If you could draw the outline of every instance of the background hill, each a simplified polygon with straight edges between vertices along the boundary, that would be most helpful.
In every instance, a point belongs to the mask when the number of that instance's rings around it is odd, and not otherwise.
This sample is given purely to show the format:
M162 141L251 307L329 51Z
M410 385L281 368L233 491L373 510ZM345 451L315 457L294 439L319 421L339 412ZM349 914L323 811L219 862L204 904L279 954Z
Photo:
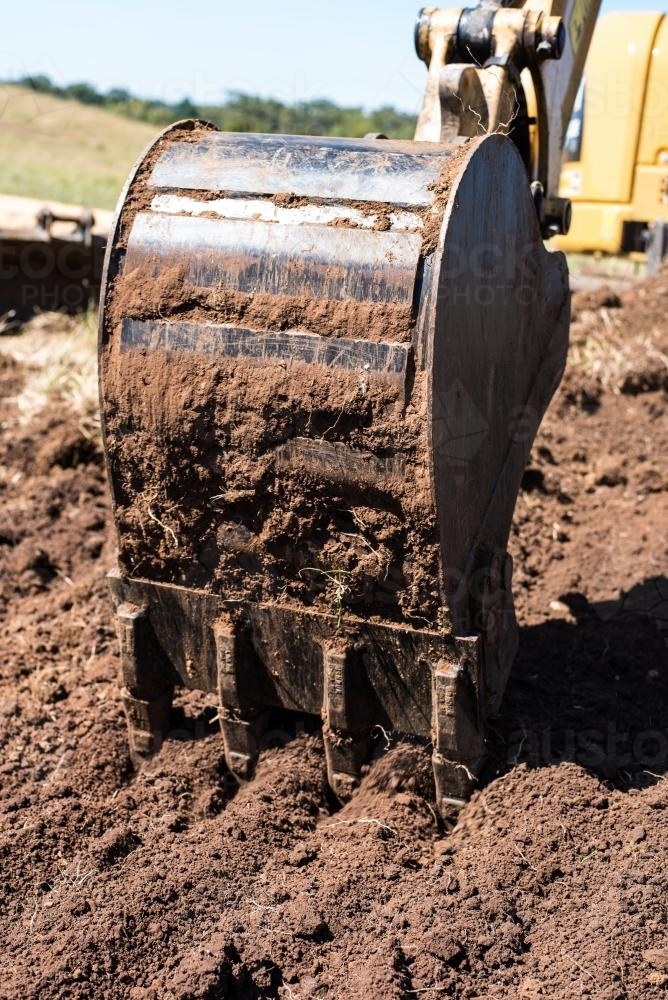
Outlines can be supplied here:
M98 107L92 107L46 94L37 94L24 88L2 84L0 88L0 192L37 198L44 201L53 200L103 208L113 208L132 164L157 131L154 125L128 119Z
M327 100L292 105L242 94L232 94L225 106L199 107L186 100L176 105L138 99L125 91L114 90L102 95L87 84L75 84L65 88L57 88L44 76L14 84L0 84L0 193L113 209L133 162L162 127L181 118L203 117L225 130L361 136L369 132L384 132L394 138L412 138L414 118L386 107L368 114L359 108L341 108Z

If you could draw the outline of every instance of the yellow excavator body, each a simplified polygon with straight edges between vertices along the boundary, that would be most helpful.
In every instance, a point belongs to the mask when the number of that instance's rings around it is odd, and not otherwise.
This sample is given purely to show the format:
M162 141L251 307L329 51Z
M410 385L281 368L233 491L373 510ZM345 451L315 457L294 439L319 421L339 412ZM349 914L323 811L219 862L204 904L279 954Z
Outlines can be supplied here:
M565 160L561 175L560 194L573 203L573 219L569 233L555 238L555 245L566 252L598 252L615 255L644 252L649 229L659 220L668 223L668 16L659 13L615 12L602 17L596 27L583 81L565 143Z

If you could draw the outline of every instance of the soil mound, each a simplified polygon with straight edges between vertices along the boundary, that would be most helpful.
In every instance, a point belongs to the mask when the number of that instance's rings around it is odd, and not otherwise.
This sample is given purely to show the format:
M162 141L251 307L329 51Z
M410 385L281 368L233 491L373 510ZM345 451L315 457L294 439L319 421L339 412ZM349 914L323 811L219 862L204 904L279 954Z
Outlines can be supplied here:
M434 812L428 754L420 747L400 744L377 756L353 802L340 809L327 788L320 736L305 733L263 754L255 781L239 788L225 769L214 707L199 695L180 698L162 754L137 773L130 767L118 687L116 642L104 578L115 557L100 450L90 423L64 395L32 413L23 409L20 395L31 368L6 337L0 345L0 634L3 652L0 674L0 998L104 998L108 1000L214 1000L218 998L410 998L424 996L509 1000L586 997L596 1000L660 1000L668 986L668 879L664 861L668 847L668 573L668 406L666 377L668 281L665 275L627 291L575 297L573 343L567 376L542 428L524 479L514 525L515 593L522 634L519 658L491 741L489 770L454 830L444 830Z

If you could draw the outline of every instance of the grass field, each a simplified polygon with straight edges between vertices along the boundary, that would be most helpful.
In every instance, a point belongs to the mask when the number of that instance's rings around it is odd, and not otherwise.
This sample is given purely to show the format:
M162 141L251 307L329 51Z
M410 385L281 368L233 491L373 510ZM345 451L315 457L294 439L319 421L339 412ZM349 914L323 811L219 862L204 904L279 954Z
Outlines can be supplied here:
M158 131L155 126L130 120L100 109L25 90L11 85L0 84L0 193L61 201L91 207L114 208L120 192L134 161Z

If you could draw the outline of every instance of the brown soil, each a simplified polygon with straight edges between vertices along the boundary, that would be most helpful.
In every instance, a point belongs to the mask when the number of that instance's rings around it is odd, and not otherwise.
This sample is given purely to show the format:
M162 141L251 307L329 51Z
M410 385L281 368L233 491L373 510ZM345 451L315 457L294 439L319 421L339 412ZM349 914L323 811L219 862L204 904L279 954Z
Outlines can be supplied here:
M376 760L351 804L337 810L327 789L320 737L306 734L263 754L255 781L239 789L226 772L213 707L200 695L182 699L174 713L172 733L157 758L135 774L128 759L117 681L117 653L104 577L115 557L99 448L63 394L48 412L27 413L12 401L29 372L19 361L0 363L0 631L4 652L0 674L0 864L0 998L90 998L110 1000L214 1000L218 998L396 998L661 1000L668 986L668 796L667 577L668 405L666 379L668 279L664 276L623 294L619 301L575 297L572 364L538 438L518 503L513 540L517 610L523 627L519 658L491 742L489 771L452 832L438 828L426 753L402 744Z
M140 267L122 276L118 283L117 298L122 304L124 314L139 319L160 319L178 314L179 318L193 322L242 323L256 329L290 330L301 329L325 336L337 336L344 332L349 338L364 338L375 341L410 342L410 334L414 323L411 305L371 304L354 301L315 300L304 295L294 296L236 292L228 290L190 287L184 290L184 268L166 268L156 277L151 261L144 267Z

